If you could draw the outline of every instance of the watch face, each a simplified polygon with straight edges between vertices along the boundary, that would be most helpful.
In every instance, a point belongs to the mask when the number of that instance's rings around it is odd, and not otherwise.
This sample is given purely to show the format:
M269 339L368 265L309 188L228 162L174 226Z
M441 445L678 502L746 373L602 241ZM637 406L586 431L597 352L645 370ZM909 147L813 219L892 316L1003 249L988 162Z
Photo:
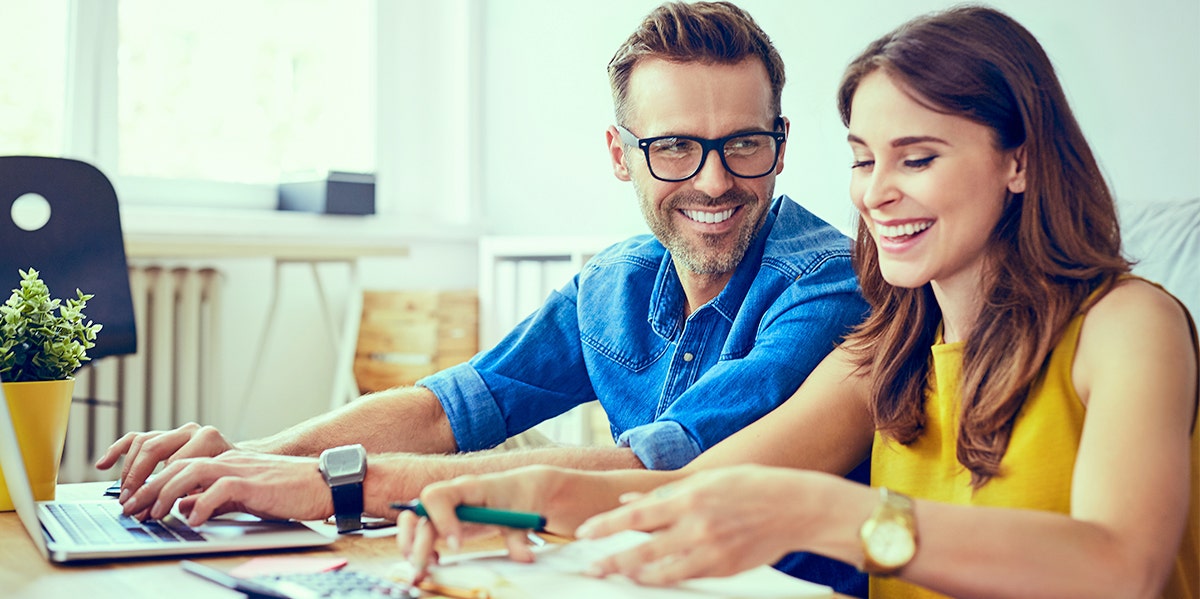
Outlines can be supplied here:
M869 534L866 540L869 548L872 560L884 567L897 567L905 564L911 559L915 552L915 542L913 536L902 523L894 521L884 521L878 523Z
M366 454L361 446L345 446L326 450L320 457L319 463L321 471L325 476L329 485L338 485L363 481L366 469Z
M351 450L345 450L332 452L327 456L326 463L327 472L332 476L340 476L353 473L357 471L359 466L359 457L357 453Z

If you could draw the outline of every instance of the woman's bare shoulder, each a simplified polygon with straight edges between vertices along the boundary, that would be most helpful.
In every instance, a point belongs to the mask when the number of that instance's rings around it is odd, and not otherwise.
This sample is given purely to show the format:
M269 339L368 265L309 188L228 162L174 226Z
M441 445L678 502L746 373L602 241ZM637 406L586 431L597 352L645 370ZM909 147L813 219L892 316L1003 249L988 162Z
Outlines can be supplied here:
M1080 334L1073 371L1076 385L1082 398L1089 397L1092 389L1150 387L1157 385L1188 385L1187 380L1195 380L1198 357L1186 311L1180 302L1158 286L1141 279L1124 279L1094 304L1086 315Z
M1128 278L1118 281L1110 291L1100 298L1090 307L1084 326L1095 329L1132 330L1136 332L1138 327L1157 325L1171 328L1180 327L1182 332L1188 333L1186 311L1179 301L1159 286L1140 278Z

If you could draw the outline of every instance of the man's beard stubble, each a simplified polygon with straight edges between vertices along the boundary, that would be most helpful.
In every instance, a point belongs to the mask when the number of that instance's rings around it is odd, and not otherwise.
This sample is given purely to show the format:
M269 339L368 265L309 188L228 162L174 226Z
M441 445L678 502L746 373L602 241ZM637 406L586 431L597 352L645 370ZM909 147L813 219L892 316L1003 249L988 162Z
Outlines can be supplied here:
M671 254L676 263L693 273L701 275L713 275L731 272L737 267L765 219L767 211L760 203L768 200L760 200L748 192L734 188L716 199L694 190L681 191L668 198L666 205L667 213L677 212L680 206L698 207L736 205L741 211L759 209L760 213L754 221L746 220L740 228L732 233L736 236L732 247L722 249L722 241L727 235L700 235L698 243L693 243L689 237L680 233L673 225L671 220L646 198L636 179L632 179L644 218L652 232Z

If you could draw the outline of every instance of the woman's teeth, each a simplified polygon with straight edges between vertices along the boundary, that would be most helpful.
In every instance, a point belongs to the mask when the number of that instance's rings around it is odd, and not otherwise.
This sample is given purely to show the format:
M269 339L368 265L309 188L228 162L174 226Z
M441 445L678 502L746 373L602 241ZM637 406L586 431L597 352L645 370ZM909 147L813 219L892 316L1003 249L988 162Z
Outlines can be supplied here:
M932 221L921 221L923 222L909 223L901 225L888 226L886 225L876 225L878 235L885 237L895 237L910 236L925 230L932 226Z
M697 222L710 224L723 222L731 217L735 210L732 208L727 210L715 213L711 212L706 212L695 210L683 210L682 212L689 218Z

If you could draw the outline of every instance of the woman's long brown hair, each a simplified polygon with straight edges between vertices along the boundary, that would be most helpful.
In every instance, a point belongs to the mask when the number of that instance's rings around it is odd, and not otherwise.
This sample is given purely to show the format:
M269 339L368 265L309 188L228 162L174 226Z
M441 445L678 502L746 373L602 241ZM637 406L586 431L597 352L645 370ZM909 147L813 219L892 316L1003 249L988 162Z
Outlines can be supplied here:
M849 126L851 102L860 80L880 69L919 102L940 113L961 116L991 128L1000 150L1022 150L1025 158L1026 191L1010 197L988 245L984 278L980 283L983 304L976 323L966 336L957 458L971 473L975 489L998 475L1016 417L1034 381L1070 319L1080 311L1091 291L1112 286L1119 274L1129 271L1129 262L1123 258L1115 206L1103 176L1072 113L1048 57L1031 33L1003 13L986 7L963 6L915 19L874 42L847 67L837 98L843 123ZM858 365L872 376L872 409L876 427L884 436L909 445L922 434L930 355L941 313L929 285L909 290L888 285L880 273L877 249L860 217L853 260L865 297L872 307L871 316L849 337L845 346L855 353Z

